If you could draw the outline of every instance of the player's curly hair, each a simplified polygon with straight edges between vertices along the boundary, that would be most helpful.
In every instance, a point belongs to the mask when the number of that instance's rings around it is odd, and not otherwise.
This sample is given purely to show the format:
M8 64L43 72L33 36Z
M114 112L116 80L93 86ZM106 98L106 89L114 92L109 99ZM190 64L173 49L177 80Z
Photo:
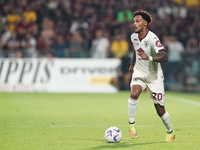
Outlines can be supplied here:
M134 13L134 17L138 15L141 15L143 19L147 21L149 25L151 23L153 19L152 18L151 14L150 14L146 11L140 9L140 10L135 11Z

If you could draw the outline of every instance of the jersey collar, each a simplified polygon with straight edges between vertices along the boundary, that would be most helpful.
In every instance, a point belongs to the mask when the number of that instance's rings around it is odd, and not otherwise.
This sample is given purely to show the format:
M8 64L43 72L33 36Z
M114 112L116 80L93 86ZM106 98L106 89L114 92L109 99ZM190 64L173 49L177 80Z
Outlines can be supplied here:
M138 33L138 38L140 41L141 42L147 35L149 31L148 29L146 35L142 38L140 40L139 35Z

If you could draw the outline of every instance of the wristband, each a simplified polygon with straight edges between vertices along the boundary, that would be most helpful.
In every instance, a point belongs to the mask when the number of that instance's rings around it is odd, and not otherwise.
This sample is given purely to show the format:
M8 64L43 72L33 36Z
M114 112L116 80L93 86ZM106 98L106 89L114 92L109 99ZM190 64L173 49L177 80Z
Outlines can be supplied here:
M151 56L149 56L149 60L152 61L153 61L153 57Z

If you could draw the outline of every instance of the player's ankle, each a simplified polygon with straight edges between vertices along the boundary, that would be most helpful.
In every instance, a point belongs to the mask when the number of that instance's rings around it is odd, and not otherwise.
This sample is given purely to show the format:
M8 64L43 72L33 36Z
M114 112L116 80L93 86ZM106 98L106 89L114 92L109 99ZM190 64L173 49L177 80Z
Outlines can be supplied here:
M134 122L130 122L129 120L129 124L135 124L135 120Z

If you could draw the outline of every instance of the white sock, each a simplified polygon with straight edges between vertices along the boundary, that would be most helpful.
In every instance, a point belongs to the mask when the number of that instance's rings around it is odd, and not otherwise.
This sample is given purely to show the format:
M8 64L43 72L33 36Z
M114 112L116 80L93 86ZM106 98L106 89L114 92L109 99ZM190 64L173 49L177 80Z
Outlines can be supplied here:
M165 127L167 132L169 133L173 131L172 128L170 115L169 115L166 111L162 117L160 117Z
M129 98L128 101L128 109L129 119L129 123L134 123L135 121L135 117L138 106L138 100L136 99Z

